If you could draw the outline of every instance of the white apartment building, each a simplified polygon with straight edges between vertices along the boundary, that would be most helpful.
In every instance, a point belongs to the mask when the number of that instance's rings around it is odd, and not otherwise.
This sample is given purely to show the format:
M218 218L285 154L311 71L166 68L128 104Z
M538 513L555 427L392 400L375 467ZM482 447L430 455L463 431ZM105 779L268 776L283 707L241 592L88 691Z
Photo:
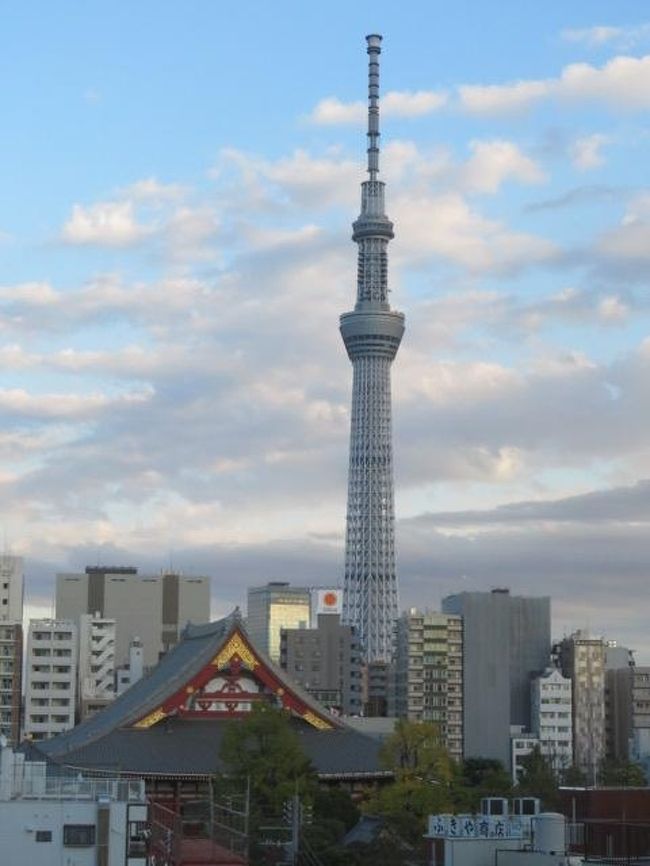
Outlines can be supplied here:
M574 764L585 773L589 784L596 784L599 769L605 753L605 657L606 643L602 637L590 637L586 632L578 631L560 643L560 656L562 673L572 681L573 739Z
M22 624L23 612L23 597L24 585L23 558L1 553L0 558L0 622L14 622Z
M541 753L547 758L554 771L559 774L573 764L573 752L572 735L573 723L572 700L572 684L570 679L562 675L561 671L554 667L549 667L540 675L532 679L531 688L531 729L538 739Z
M36 740L45 739L70 729L75 725L75 716L77 675L77 625L69 620L33 619L29 624L25 670L25 709L23 730L26 737Z
M78 682L77 703L80 721L92 715L112 701L115 697L115 657L116 623L114 619L103 618L85 613L79 620Z
M457 760L462 759L463 741L463 636L461 615L419 610L412 608L398 619L396 627L396 647L392 678L393 695L389 696L389 713L416 722L433 722L439 727L441 737L451 756Z
M0 749L0 861L7 866L30 864L43 866L146 866L147 807L144 781L140 779L86 779L76 773L66 776L47 777L45 763L24 761L24 755L5 747Z

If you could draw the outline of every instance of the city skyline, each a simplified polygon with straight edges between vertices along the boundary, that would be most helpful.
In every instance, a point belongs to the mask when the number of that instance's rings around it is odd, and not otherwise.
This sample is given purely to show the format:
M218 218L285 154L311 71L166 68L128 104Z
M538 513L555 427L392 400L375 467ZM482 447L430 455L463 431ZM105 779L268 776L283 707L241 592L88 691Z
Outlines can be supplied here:
M365 33L382 32L386 43L383 172L391 191L389 212L399 231L391 247L393 304L409 313L409 336L394 367L397 546L403 605L435 606L449 592L508 585L513 592L549 594L559 633L583 626L637 649L640 662L650 657L643 604L650 560L647 421L650 323L647 287L650 213L645 167L649 158L650 26L635 4L575 3L568 9L520 9L517 4L456 4L453 12L418 3L401 13L388 3L333 4L324 11L288 2L283 15L254 2L237 11L199 2L191 15L173 3L50 8L28 3L9 12L1 83L10 133L3 142L5 203L0 209L3 264L0 397L2 522L8 550L25 557L27 610L49 613L55 574L99 561L157 571L166 565L215 576L215 616L242 601L246 586L286 578L297 584L342 582L350 378L335 326L355 283L348 233L362 173L365 71L358 54Z

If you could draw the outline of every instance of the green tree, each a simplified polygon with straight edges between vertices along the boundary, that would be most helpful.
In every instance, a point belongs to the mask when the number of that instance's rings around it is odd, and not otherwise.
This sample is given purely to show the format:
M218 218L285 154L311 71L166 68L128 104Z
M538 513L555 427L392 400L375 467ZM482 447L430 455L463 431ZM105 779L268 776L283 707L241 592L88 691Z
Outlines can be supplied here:
M227 775L250 783L251 801L256 808L280 814L284 802L295 794L312 791L315 783L315 775L308 759L303 752L298 737L291 726L288 713L264 704L256 704L246 718L228 726L223 738L220 753Z
M587 781L585 772L581 768L574 764L565 770L562 776L562 781L564 785L571 787L571 786L580 787L585 786Z
M523 757L521 761L524 771L517 785L516 793L520 795L538 797L541 801L545 810L554 810L558 808L558 784L550 763L542 753L539 745L535 745L529 754Z
M420 846L428 815L448 810L452 804L451 789L454 773L454 764L441 742L438 726L428 723L417 723L399 720L392 735L383 744L380 755L384 768L394 770L395 781L375 792L366 805L366 811L383 817L397 836L410 844Z
M466 759L462 764L457 782L454 788L454 802L458 811L478 811L482 798L491 796L502 797L510 797L512 793L512 779L499 760L478 757Z
M452 761L441 740L439 729L435 724L423 722L414 723L401 719L396 724L394 732L383 744L379 757L385 767L401 774L412 775L443 784L449 784L454 774Z
M613 761L604 761L601 767L600 780L600 784L605 786L620 787L645 787L647 784L645 774L642 767L634 762L624 761L617 762Z

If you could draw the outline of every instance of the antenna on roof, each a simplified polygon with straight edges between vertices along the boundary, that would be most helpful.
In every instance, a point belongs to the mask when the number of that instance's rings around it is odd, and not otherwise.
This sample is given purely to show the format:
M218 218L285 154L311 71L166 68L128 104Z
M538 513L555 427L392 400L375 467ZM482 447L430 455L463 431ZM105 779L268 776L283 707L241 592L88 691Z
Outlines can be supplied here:
M368 171L371 181L377 180L379 169L379 141L380 137L379 124L379 56L381 52L382 35L372 34L366 37L369 60L368 83L368 146L367 150L368 158Z

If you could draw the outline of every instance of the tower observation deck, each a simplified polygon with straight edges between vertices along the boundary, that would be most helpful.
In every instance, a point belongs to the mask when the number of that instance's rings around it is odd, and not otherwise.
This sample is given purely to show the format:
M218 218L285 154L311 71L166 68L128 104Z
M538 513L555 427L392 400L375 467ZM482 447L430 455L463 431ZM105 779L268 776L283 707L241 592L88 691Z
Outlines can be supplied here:
M398 614L398 582L395 568L390 367L399 347L404 330L404 315L391 309L388 300L387 246L393 235L393 225L384 212L384 183L379 180L379 60L382 36L369 34L366 38L369 59L368 156L368 179L361 184L361 214L353 225L352 239L358 244L357 298L354 310L340 316L340 330L353 370L343 613L346 621L356 626L367 662L390 660L393 627Z

